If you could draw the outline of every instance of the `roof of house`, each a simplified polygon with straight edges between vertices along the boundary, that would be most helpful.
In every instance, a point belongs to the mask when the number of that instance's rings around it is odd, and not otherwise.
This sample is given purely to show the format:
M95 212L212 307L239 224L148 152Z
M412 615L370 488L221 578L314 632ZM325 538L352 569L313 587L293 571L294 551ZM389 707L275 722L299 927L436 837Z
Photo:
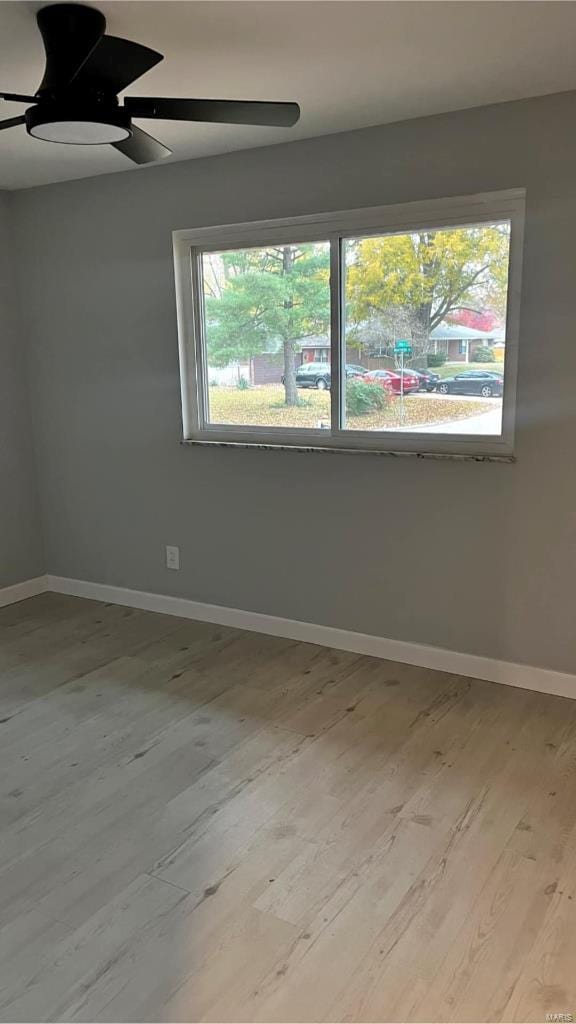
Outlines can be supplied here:
M502 328L495 328L491 331L485 331L470 328L460 325L442 323L431 331L430 337L434 340L482 340L486 341L495 340L503 341L505 332ZM330 349L330 338L325 335L310 335L295 340L295 344L300 348ZM270 351L278 351L281 347L280 341L277 349L271 347Z
M434 340L491 340L497 337L500 333L498 329L490 331L484 331L477 329L469 328L461 325L441 323L431 331L430 337Z
M312 336L306 336L296 340L296 344L303 348L330 348L330 339L326 336Z

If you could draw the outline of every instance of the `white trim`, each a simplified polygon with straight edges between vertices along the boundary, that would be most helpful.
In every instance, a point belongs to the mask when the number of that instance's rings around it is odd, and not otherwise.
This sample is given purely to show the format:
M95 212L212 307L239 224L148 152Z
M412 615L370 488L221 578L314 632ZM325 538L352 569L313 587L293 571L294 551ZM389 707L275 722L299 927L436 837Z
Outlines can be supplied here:
M329 626L288 619L261 613L226 607L167 595L155 594L99 583L48 575L47 587L54 592L142 609L320 645L365 655L541 692L576 699L576 675L446 649L423 644L391 639Z
M0 608L19 602L46 592L49 589L48 584L48 576L41 576L22 581L7 587L0 589Z
M527 193L524 187L445 198L412 201L407 203L383 205L266 220L233 223L226 225L214 225L173 231L174 249L186 252L191 247L201 247L203 251L219 251L248 243L253 246L265 245L277 239L281 230L286 230L285 240L301 242L326 239L326 230L332 233L352 233L363 230L376 233L394 227L407 230L423 226L438 228L459 222L461 216L478 216L478 222L498 216L505 218L518 209L518 201L523 202ZM294 229L298 230L298 238L294 239Z

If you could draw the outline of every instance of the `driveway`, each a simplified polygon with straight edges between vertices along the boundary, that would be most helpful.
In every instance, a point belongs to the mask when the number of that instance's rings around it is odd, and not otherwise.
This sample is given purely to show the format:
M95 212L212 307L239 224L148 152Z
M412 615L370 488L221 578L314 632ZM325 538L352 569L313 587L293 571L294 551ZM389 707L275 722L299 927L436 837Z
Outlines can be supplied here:
M501 420L502 412L500 407L466 419L443 423L437 423L433 425L420 428L419 432L429 433L462 434L474 434L501 435Z
M482 434L499 436L501 432L502 404L500 401L496 408L489 408L485 413L481 413L468 418L436 423L428 426L423 426L418 429L418 433L445 434L471 434L475 435ZM480 399L476 396L437 396L445 401L450 398L460 402L467 399L477 402L483 401L492 406L495 399ZM414 427L402 427L398 430L414 432ZM432 401L436 400L436 394L428 396Z

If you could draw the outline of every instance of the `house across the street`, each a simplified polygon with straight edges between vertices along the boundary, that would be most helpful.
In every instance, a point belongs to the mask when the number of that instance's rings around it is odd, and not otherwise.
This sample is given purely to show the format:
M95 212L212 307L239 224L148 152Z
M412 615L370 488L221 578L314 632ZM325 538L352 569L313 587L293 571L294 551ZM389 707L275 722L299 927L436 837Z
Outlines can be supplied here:
M503 361L504 337L504 332L500 327L488 332L455 324L440 323L431 333L432 346L431 351L435 353L445 353L448 362L473 362L476 350L484 347L493 348L497 342L501 353L500 357ZM495 358L499 358L498 353L494 351Z
M496 361L504 361L505 331L500 327L488 332L459 325L441 323L431 331L430 353L446 354L447 362L462 363L474 362L474 353L480 348L492 348ZM254 385L280 383L283 371L283 358L282 347L279 342L276 351L259 354L250 360L250 382ZM330 338L326 335L304 337L296 341L296 365L309 362L330 362ZM386 352L391 346L383 346L380 351L377 345L371 348L366 345L361 353L355 348L348 348L346 362L360 364L370 370L395 366L394 357Z

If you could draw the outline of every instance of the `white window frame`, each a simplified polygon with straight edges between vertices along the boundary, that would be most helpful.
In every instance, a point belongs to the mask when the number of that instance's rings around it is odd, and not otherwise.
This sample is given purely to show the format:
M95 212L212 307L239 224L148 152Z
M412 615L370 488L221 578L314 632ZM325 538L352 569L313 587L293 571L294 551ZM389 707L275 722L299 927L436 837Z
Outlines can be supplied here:
M493 193L359 209L350 211L175 231L173 237L176 287L184 442L284 448L476 457L513 457L525 195L524 188ZM341 343L342 309L343 240L350 237L465 226L508 219L511 224L504 381L501 436L383 431L379 432L339 429L344 399L341 383L346 351ZM204 334L201 262L202 253L265 246L271 243L329 241L331 248L331 429L283 428L212 424L207 421L208 382L204 364Z

